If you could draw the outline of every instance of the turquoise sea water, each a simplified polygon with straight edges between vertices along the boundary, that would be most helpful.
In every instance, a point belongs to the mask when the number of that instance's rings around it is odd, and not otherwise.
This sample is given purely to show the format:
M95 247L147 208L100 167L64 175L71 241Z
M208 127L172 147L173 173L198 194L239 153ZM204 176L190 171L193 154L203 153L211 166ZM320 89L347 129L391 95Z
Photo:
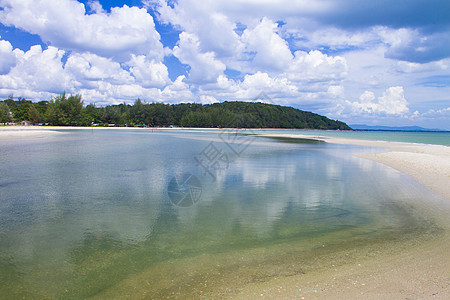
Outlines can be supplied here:
M317 130L287 130L279 129L275 130L269 129L241 129L238 131L243 133L247 132L251 132L265 134L293 134L317 136L346 138L370 140L389 141L411 143L432 144L450 146L450 132L417 132L395 131L339 131ZM195 131L201 131L204 129L192 129ZM221 131L217 129L213 129L209 131Z
M353 157L354 153L378 151L372 148L322 143L284 143L268 139L236 135L227 131L209 132L173 132L142 130L69 130L66 134L37 139L3 140L0 145L0 299L28 298L35 299L137 297L141 298L194 297L213 295L229 296L243 284L267 280L275 276L302 274L332 259L337 263L337 255L352 245L367 244L404 238L408 234L432 230L429 223L411 213L405 201L437 197L410 178L396 171L369 161Z
M390 141L410 143L432 144L450 146L450 132L412 132L390 131L321 131L303 131L303 134L317 136L315 135L334 137L361 139L371 140Z

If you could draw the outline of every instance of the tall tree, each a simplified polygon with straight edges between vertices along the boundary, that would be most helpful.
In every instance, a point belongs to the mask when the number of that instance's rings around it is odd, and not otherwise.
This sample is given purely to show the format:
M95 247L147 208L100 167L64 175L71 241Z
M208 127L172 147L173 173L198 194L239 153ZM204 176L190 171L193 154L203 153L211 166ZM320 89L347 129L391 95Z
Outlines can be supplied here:
M83 123L83 114L82 116L84 102L83 104L82 98L80 94L76 94L78 95L72 95L68 97L66 101L61 102L62 108L63 111L66 119L67 124L65 125L75 126L84 124Z
M40 115L38 111L35 106L36 105L31 105L28 111L29 121L30 121L34 124L38 124L41 120Z
M64 93L51 99L48 105L46 117L48 122L54 125L58 125L67 126L67 125L74 126L83 124L83 102L81 99L81 95L72 95L68 97Z
M18 122L25 120L29 120L28 111L32 104L33 104L32 101L26 100L25 98L19 97L17 101L13 103L15 104L11 106L10 107L11 111L13 115L14 120Z
M11 122L11 114L9 106L4 102L0 102L0 123L4 123Z
M131 115L131 116L133 120L136 124L146 124L146 108L145 106L140 99L137 99L132 108Z

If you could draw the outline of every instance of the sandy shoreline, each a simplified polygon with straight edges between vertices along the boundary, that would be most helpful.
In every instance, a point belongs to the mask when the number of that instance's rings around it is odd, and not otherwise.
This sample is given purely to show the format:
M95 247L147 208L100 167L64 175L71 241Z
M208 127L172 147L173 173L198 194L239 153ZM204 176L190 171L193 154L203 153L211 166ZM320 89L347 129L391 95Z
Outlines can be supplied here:
M57 131L46 128L30 126L29 127L19 126L0 126L0 140L22 139L25 138L42 138L48 136L62 134L62 133Z

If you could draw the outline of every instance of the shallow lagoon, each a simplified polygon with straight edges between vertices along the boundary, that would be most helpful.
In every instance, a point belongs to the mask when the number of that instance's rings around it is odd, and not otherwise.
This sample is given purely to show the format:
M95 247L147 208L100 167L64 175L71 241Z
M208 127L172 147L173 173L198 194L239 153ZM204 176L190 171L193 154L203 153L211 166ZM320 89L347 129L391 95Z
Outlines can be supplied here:
M436 197L412 179L394 170L353 156L354 153L380 151L372 148L321 143L287 143L270 139L238 136L224 132L160 132L148 130L70 130L67 134L38 139L3 141L0 145L0 252L0 298L75 298L120 296L145 297L231 295L246 283L263 281L273 277L307 273L314 269L344 263L353 248L367 256L385 242L419 238L439 231L430 220L419 214L412 213L409 201ZM178 206L172 203L186 197L196 203ZM195 184L189 181L182 185L186 178L196 178Z

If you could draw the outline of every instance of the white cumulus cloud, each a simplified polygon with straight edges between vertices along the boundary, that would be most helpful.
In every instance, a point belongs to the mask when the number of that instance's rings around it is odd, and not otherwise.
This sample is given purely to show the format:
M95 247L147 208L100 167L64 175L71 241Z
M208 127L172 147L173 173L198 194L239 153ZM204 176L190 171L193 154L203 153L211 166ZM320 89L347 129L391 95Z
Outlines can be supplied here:
M66 90L69 78L64 70L61 59L66 52L54 47L50 47L43 51L40 45L31 47L29 51L25 52L21 51L15 51L17 58L16 66L13 67L8 74L0 76L0 85L3 91L7 91L12 94L17 90L22 90L25 97L31 95L38 91L44 91L48 93L57 93Z
M286 75L289 79L295 82L315 82L319 81L326 82L338 81L344 79L347 73L347 66L346 59L338 56L334 57L324 54L317 50L308 52L300 51L296 51L294 59L289 63L288 72Z
M359 101L349 102L351 101L346 101L346 104L353 114L379 114L396 115L403 116L409 112L408 103L404 95L404 91L402 86L389 87L376 101L375 93L369 91L365 91L359 98Z
M148 60L147 56L141 55L137 56L133 55L131 59L127 64L130 68L131 74L136 78L136 82L144 87L159 88L163 87L170 83L169 75L167 67L161 62L157 62L153 60Z
M8 41L0 40L0 75L5 74L7 74L10 70L16 63L16 58L13 52L13 48L11 44Z
M85 51L108 57L113 57L125 59L132 53L150 55L155 58L161 59L163 55L163 48L160 42L160 34L156 31L153 18L146 10L127 6L111 8L111 14L98 10L98 6L93 6L98 13L92 14L87 14L84 4L74 0L1 0L0 20L3 24L16 27L31 33L39 35L42 40L56 47L84 52Z
M88 53L82 54L75 53L68 57L65 67L65 71L69 73L76 81L82 83L81 87L86 88L93 88L97 87L96 83L100 81L118 85L121 84L133 84L133 79L129 73L122 68L119 63L115 62L110 59L98 56L97 55ZM95 86L90 86L93 82Z
M254 55L251 59L251 64L253 68L262 69L270 71L282 71L288 68L293 56L286 41L278 35L276 31L278 25L267 18L263 18L260 23L252 29L247 29L243 32L242 39L246 46L246 51Z
M200 48L200 43L198 37L192 34L183 31L180 35L180 39L178 45L173 48L173 53L182 63L190 66L188 81L196 83L202 83L215 82L220 75L226 70L226 65L216 58L214 52L202 52Z

